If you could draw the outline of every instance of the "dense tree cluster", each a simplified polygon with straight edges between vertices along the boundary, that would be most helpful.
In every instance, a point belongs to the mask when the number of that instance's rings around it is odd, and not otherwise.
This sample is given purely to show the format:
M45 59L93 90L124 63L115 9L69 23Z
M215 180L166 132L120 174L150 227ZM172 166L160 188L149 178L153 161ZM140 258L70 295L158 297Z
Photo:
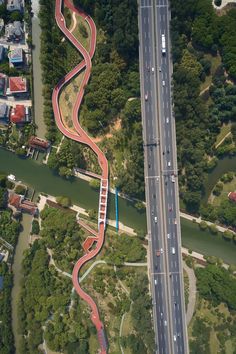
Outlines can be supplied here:
M204 298L212 302L215 306L220 304L222 302L226 303L230 310L236 310L236 280L225 268L212 265L210 265L205 268L196 268L196 275L198 280L197 284L200 295Z
M120 234L122 235L112 236L112 240L108 241L108 246L106 250L106 257L107 261L118 266L123 264L125 262L132 262L145 261L146 251L141 242L139 238L134 238L124 234Z
M38 352L38 347L43 341L43 335L48 345L52 350L66 352L68 345L76 344L77 348L81 349L80 353L86 353L87 346L86 337L86 330L82 324L82 320L78 314L78 308L73 308L69 314L68 307L70 301L71 285L71 281L66 278L58 278L54 269L49 267L49 256L46 249L41 241L36 241L29 251L27 251L23 261L24 277L23 287L19 307L19 330L22 335L21 348L21 353L34 353ZM43 326L45 326L45 332L43 333Z
M15 353L13 333L12 332L12 325L11 320L12 322L11 311L11 291L13 283L13 277L8 268L8 265L5 263L0 263L0 274L3 278L3 291L0 290L0 348L1 354L13 354ZM0 229L1 227L1 220L0 222Z
M153 353L154 349L154 334L151 322L151 307L152 309L151 299L148 290L148 279L146 274L136 274L133 280L130 296L133 302L131 311L131 315L132 323L134 327L136 333L131 333L128 337L123 338L124 346L129 348L133 354L139 353Z
M75 261L82 255L81 242L81 238L84 233L76 221L74 212L73 214L68 211L59 209L51 208L45 208L40 214L42 221L40 234L47 245L48 248L52 250L54 259L59 267L63 270L71 272Z
M86 168L86 165L83 153L83 146L72 140L65 138L61 145L60 150L58 153L54 150L51 153L48 162L48 166L56 171L60 176L70 178L73 174L73 168L79 167L82 168Z
M234 26L235 10L229 11L227 15L220 17L216 15L210 0L186 0L184 8L179 0L171 1L172 15L172 53L174 60L174 96L178 153L178 162L181 173L180 178L180 194L188 211L195 213L199 210L201 198L204 193L204 181L211 164L207 161L207 156L234 154L236 149L229 138L215 152L214 145L216 136L219 132L222 123L235 120L235 85L226 83L224 68L232 78L233 77L235 64L234 58L235 38L231 39ZM211 71L211 62L204 57L205 52L215 56L218 50L224 63L216 69L209 92L205 95L200 96L200 84ZM210 96L211 103L207 102Z

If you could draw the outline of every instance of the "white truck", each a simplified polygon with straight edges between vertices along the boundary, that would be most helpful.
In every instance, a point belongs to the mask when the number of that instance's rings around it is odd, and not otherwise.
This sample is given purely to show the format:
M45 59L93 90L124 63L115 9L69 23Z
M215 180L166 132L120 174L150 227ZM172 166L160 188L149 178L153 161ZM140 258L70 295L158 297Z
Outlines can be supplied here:
M162 34L162 54L164 55L166 52L166 43L165 34Z

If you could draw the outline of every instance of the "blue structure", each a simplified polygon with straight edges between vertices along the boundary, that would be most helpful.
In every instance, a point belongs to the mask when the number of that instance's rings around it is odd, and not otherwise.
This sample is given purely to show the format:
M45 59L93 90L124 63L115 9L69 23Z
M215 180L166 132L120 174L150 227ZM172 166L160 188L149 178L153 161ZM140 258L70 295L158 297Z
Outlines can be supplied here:
M116 231L120 230L119 229L119 217L118 202L118 194L119 192L117 188L115 190L115 201L116 217Z

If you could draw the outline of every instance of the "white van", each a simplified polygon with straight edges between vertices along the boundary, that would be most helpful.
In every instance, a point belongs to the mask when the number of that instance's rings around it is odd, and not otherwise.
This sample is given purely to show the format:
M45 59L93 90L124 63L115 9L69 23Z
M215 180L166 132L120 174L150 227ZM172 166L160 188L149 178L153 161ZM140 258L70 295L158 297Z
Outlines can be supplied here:
M175 247L172 247L171 250L172 254L175 254Z

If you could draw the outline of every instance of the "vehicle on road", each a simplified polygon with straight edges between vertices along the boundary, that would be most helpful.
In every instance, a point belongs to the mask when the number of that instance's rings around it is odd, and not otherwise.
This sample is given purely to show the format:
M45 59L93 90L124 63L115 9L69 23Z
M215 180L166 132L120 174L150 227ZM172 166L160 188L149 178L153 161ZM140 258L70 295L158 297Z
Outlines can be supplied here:
M158 250L157 249L156 254L158 257L162 254L164 253L162 252L164 252L162 248Z
M152 67L152 73L154 73L154 67Z
M170 235L171 234L167 233L167 238L170 239Z
M178 340L177 339L176 335L173 336L174 341Z
M168 163L168 167L170 167L171 166L171 162L169 161Z
M165 85L165 81L163 79L162 84L164 87Z
M171 251L174 256L175 252L175 247L172 247L171 250Z
M156 286L157 284L157 280L155 278L154 282Z
M147 102L148 98L148 94L145 94L145 99Z
M165 319L164 324L166 327L167 325L167 321Z
M165 34L162 34L162 54L164 55L166 52L166 43Z
M171 177L171 180L174 184L175 182L175 176L173 174Z
M169 123L169 117L166 118L166 123Z
M156 215L154 219L155 223L157 223L157 217Z

